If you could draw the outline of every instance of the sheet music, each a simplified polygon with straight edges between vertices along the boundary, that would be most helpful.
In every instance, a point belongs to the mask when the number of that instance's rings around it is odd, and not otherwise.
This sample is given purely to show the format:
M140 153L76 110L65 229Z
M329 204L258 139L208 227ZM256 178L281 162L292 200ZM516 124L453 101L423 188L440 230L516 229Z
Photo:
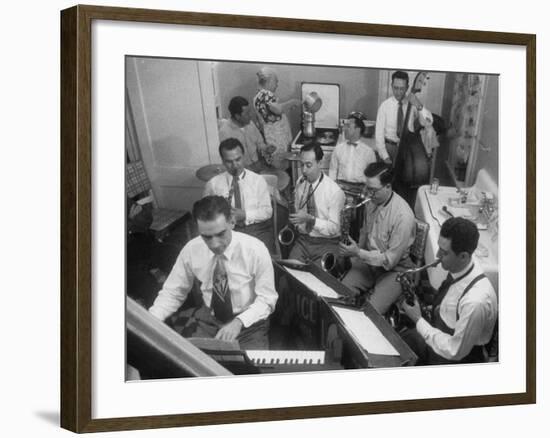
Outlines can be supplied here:
M329 298L337 298L340 296L333 289L329 287L315 276L309 272L298 270L293 269L286 267L284 268L293 276L313 291L316 295Z
M341 318L345 326L353 335L358 341L361 346L368 352L374 354L395 356L399 356L398 352L371 320L361 311L335 306L331 306Z

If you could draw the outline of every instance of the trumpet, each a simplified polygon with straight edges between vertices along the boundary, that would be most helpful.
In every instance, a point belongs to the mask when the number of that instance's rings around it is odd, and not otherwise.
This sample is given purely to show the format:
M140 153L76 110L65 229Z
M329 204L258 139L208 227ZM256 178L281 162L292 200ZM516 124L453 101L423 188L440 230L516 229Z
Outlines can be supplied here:
M329 252L324 254L321 260L321 268L326 272L328 272L338 279L341 280L351 267L351 261L349 256L339 256L336 254ZM351 213L360 207L371 201L372 197L365 197L362 201L356 204L349 204L345 205L340 214L341 234L341 243L350 244L349 233L351 225Z

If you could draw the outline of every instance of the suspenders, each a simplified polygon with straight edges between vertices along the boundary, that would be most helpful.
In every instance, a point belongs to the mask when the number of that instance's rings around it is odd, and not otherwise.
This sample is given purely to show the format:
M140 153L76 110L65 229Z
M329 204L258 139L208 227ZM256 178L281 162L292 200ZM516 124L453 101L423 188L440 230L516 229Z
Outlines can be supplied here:
M479 281L487 276L483 273L473 279L470 283L465 289L460 297L457 302L456 313L456 318L457 322L459 318L459 314L458 311L460 302L462 299L471 288Z

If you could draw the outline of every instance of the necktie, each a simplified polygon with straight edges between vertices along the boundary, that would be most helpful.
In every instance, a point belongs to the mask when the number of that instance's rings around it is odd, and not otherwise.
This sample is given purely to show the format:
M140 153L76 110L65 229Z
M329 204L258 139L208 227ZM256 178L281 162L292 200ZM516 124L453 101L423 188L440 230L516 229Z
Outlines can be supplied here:
M240 188L238 182L238 176L233 176L232 185L233 193L235 201L234 205L236 209L240 209L242 208L241 197Z
M439 288L433 304L433 308L435 309L436 307L440 305L444 298L450 287L454 281L454 279L450 273L449 272L446 278L441 284Z
M213 273L213 280L211 308L213 309L214 315L217 319L223 323L227 323L233 318L233 314L231 296L228 285L228 280L224 262L222 255L215 255L215 265Z
M357 146L358 142L354 142L348 141L347 144L353 146Z
M314 197L314 193L312 184L309 184L308 198L307 203L307 213L315 217L316 215L316 210ZM313 229L313 223L311 222L307 222L305 227L306 233L310 233Z
M402 105L403 105L402 101L398 101L397 120L397 135L400 139L403 129L403 110Z

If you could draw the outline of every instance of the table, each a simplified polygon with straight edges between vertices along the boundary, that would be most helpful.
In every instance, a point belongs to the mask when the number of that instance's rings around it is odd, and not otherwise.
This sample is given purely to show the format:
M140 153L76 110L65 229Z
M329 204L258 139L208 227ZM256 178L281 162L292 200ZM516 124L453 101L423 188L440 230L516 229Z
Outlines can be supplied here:
M438 192L435 196L429 192L430 186L421 186L418 190L415 205L415 214L417 218L426 222L430 227L427 240L425 252L425 259L428 264L434 260L438 250L438 241L441 225L449 216L440 209L445 205L448 205L449 198L457 198L456 188L444 186L439 188ZM496 292L498 293L498 235L494 239L493 232L490 228L486 230L480 230L480 238L478 248L474 254L474 262L478 264L484 271L491 282ZM437 289L446 277L447 273L439 264L436 268L427 269L430 284Z

